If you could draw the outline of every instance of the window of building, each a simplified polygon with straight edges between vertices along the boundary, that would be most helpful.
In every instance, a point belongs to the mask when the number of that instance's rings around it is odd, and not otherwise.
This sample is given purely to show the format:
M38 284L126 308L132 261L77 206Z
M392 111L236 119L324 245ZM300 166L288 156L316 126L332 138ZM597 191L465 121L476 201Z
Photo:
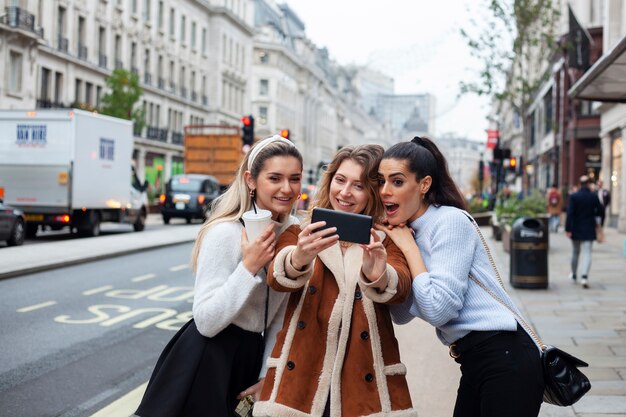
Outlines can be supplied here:
M174 38L175 34L175 10L174 8L170 8L169 23L169 33L170 37Z
M86 82L85 89L85 102L88 104L92 105L94 103L92 102L93 96L93 84L89 82Z
M197 25L195 21L193 21L191 27L191 45L192 49L196 50L196 31Z
M264 64L270 63L269 62L269 53L263 51L258 54L258 59L259 63Z
M57 16L57 33L60 38L64 38L65 37L66 29L66 11L65 7L60 6L58 7Z
M164 4L162 0L160 0L158 4L158 27L161 31L163 29L164 19Z
M85 18L81 16L78 17L77 36L77 50L79 54L79 56L81 55L81 51L79 50L86 46L84 45L85 35Z
M101 86L97 86L96 89L96 107L98 107L98 109L101 105L102 93L102 88Z
M39 95L40 100L46 101L49 100L50 94L50 80L51 72L48 68L42 67L41 74L40 97Z
M259 85L259 95L263 96L267 96L268 94L269 87L269 83L267 79L261 79Z
M545 120L544 119L545 125L545 133L550 133L553 129L553 110L552 101L553 99L552 94L553 90L551 88L544 98Z
M143 3L143 15L144 21L149 22L151 18L151 0L144 0Z
M56 72L55 75L54 95L54 99L55 103L59 104L63 102L62 92L64 91L63 86L63 74L59 72Z
M619 211L620 199L623 176L622 168L623 148L623 137L617 137L612 139L611 150L611 195L614 197L611 199L610 212L613 215L619 215Z
M207 52L207 29L203 27L202 31L201 46L201 50L203 54L206 54Z
M22 79L23 57L21 53L14 51L10 51L10 63L9 86L9 91L13 93L17 93L21 92L22 88Z
M74 97L75 102L80 103L82 98L82 80L77 78L75 80L75 99Z
M181 22L180 35L180 39L182 44L185 44L186 40L185 38L186 28L186 16L182 15L184 16L181 16Z
M138 3L137 5L137 0L131 0L131 12L135 14L137 13Z
M102 67L106 67L106 29L103 27L99 27L98 36L98 47L99 61L99 65Z
M118 68L124 67L123 66L121 55L121 36L116 34L115 39L115 47L114 45L115 51L115 67Z
M263 125L267 124L268 110L269 109L265 106L260 106L259 109L259 123Z

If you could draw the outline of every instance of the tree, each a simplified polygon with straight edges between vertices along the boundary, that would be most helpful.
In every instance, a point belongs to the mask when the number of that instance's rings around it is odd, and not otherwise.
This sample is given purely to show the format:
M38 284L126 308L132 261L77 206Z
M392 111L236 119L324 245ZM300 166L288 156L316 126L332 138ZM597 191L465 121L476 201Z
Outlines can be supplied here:
M550 61L559 47L557 39L557 25L560 14L558 3L551 0L488 0L487 8L483 23L479 25L474 19L471 28L461 30L461 34L465 38L473 56L479 60L482 66L479 72L477 81L468 83L460 82L461 94L469 93L493 97L498 103L507 102L520 115L523 136L522 145L523 160L527 162L527 144L529 127L525 120L527 111L537 90L550 76ZM527 174L523 169L523 190L527 189Z
M134 132L140 132L145 125L145 111L142 107L135 108L136 104L144 92L139 85L139 80L137 75L124 69L115 69L112 73L105 81L110 91L102 98L102 103L101 113L112 116L134 121Z

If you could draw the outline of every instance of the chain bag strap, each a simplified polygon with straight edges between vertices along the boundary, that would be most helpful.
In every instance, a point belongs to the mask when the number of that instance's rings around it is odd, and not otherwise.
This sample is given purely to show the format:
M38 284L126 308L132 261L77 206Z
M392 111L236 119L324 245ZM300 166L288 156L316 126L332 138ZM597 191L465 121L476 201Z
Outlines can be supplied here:
M587 363L553 346L545 345L530 325L509 305L479 280L470 273L469 278L514 315L519 323L536 342L541 349L541 358L545 383L544 402L560 406L568 406L573 404L592 388L589 379L577 367L588 367ZM482 233L473 218L466 214L478 233L501 288L507 293L490 250Z

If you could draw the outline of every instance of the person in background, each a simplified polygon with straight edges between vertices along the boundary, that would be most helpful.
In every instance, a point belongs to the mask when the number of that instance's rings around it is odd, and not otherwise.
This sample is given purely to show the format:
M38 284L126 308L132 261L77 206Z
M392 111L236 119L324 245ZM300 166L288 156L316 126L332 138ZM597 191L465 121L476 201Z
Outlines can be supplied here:
M267 290L265 267L274 258L276 237L284 230L298 221L289 214L301 190L302 156L291 142L277 135L257 142L245 156L231 185L213 204L209 217L200 230L193 249L191 265L195 275L195 287L193 305L193 318L181 328L164 349L156 365L136 415L142 417L232 417L238 401L242 396L251 395L258 397L266 370L264 359L272 349L276 333L281 326L287 299L283 294ZM254 241L250 241L240 220L244 212L254 207L271 211L273 222Z
M593 241L597 239L596 228L600 223L600 219L603 208L597 195L590 190L590 180L588 176L584 175L580 177L580 188L570 196L567 209L567 213L565 229L566 234L572 241L572 250L570 279L576 284L579 259L582 252L581 277L581 282L582 288L589 288L588 277L591 265L592 245Z
M600 178L597 183L597 192L598 198L603 207L600 217L602 218L600 223L603 228L604 226L605 220L607 208L608 208L611 202L611 195L610 191L603 187L603 182Z
M279 238L276 256L269 269L268 281L273 289L290 294L285 320L268 363L269 368L259 402L255 404L254 415L258 417L330 416L337 417L383 416L416 417L418 413L413 409L405 376L407 370L401 362L389 310L389 303L401 303L410 296L410 277L406 261L395 244L382 233L371 230L370 245L361 245L339 241L335 228L317 230L326 223L316 222L302 227L295 225L288 228ZM338 151L322 177L312 206L348 213L361 213L377 218L382 214L382 205L377 195L377 168L384 149L376 144L342 148Z
M561 195L557 188L556 184L552 184L552 186L548 190L546 195L547 205L547 212L549 216L549 227L550 231L554 232L558 232L558 228L560 224L560 217L563 207Z
M412 295L405 303L391 308L395 323L405 324L417 316L433 325L441 342L449 347L451 356L461 365L461 375L453 417L534 417L538 415L543 398L544 386L540 349L518 322L519 310L505 291L477 225L466 211L465 201L449 173L446 160L434 143L426 138L415 137L412 141L395 144L385 152L379 168L380 182L379 194L385 207L388 225L378 226L387 232L407 259L413 278Z

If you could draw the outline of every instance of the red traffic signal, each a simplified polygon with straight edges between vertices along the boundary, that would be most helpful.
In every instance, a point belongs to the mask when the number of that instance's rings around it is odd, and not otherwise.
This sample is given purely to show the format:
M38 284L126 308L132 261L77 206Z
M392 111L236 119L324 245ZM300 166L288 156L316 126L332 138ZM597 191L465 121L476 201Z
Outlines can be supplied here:
M515 169L517 165L517 159L515 158L510 158L509 162L509 166L511 169Z
M280 136L286 139L289 139L290 137L290 133L289 129L284 129L280 131Z
M251 122L250 118L251 117L246 116L242 117L241 121L244 126L250 126Z

